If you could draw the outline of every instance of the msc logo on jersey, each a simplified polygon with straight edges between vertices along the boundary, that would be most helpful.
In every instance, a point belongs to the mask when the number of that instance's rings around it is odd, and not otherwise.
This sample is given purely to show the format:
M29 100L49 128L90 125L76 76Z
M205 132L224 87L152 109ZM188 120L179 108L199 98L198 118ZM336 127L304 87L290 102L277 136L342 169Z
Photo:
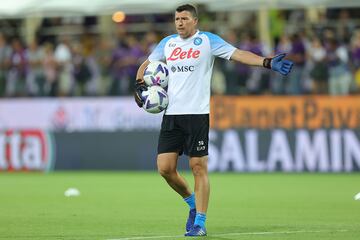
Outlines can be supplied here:
M172 66L171 69L171 71L175 73L176 72L193 72L195 68L194 66Z
M198 46L199 45L202 43L202 39L198 37L197 36L194 40L194 45Z

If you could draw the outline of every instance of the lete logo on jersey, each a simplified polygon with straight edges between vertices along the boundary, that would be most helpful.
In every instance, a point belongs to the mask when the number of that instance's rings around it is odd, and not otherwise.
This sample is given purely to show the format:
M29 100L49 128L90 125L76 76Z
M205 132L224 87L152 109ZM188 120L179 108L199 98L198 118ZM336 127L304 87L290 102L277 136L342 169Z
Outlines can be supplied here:
M183 51L182 48L178 47L174 49L171 54L170 57L167 58L168 61L174 61L179 59L181 60L187 58L185 59L189 59L194 58L194 59L199 58L200 52L201 51L197 50L193 51L193 48L191 48L187 51Z

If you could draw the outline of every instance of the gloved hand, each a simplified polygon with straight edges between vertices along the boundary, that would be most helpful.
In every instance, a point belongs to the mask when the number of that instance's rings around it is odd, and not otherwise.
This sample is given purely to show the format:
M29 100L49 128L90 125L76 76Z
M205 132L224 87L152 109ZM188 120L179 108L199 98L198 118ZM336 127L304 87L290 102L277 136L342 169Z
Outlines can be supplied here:
M283 60L286 54L284 53L280 54L275 56L276 57L270 58L265 58L263 64L263 66L272 70L280 73L285 76L290 72L293 65L293 62L289 60Z
M135 84L135 86L134 97L137 104L140 108L142 107L144 103L144 99L142 97L142 92L147 90L147 86L145 85L144 81L140 80L137 80Z

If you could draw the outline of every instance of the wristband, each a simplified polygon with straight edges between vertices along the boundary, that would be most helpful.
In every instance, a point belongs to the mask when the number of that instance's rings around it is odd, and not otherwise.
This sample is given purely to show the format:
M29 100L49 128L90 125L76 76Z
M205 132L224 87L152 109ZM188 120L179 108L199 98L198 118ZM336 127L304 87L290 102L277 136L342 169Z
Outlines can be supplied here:
M271 62L272 58L264 58L263 63L263 67L270 69L271 69Z

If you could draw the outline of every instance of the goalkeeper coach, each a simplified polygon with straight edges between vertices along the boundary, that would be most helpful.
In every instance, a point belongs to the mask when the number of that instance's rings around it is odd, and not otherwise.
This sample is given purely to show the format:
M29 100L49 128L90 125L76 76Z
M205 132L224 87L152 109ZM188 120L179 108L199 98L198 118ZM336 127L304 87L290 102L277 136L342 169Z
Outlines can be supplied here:
M284 60L285 54L281 54L271 58L262 57L247 51L240 50L226 42L220 36L207 32L197 30L198 17L196 8L188 4L178 7L175 12L175 26L177 34L171 35L162 39L147 59L138 69L135 87L135 100L140 108L143 104L142 92L147 89L143 79L144 70L151 61L165 61L169 68L169 78L168 89L169 103L162 120L161 129L158 142L157 166L159 172L165 179L171 188L177 192L189 206L190 210L186 224L186 231L185 236L207 236L205 224L210 190L207 167L208 157L208 150L210 87L214 58L218 57L239 62L244 64L268 68L286 76L291 70L293 63L288 60ZM189 156L189 164L193 174L195 184L193 192L185 180L177 171L178 156L183 153Z

